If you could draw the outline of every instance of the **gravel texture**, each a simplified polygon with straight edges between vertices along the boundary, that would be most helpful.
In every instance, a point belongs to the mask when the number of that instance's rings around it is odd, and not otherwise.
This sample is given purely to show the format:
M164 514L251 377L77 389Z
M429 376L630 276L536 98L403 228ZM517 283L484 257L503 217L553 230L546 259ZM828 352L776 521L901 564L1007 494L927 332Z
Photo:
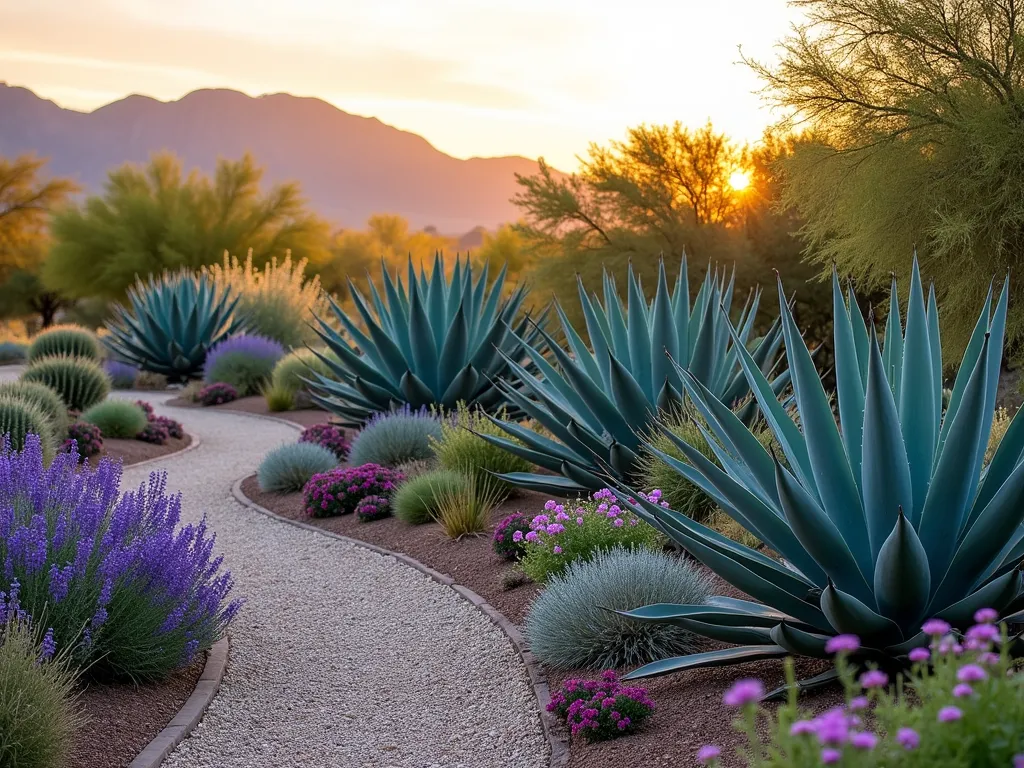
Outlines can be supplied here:
M233 480L251 473L266 450L297 438L297 431L285 425L218 410L189 411L164 407L168 394L147 393L159 413L177 418L203 442L196 450L166 460L170 488L183 491L186 513L198 518L204 512L236 581L236 591L249 601L231 629L230 663L221 690L197 730L164 763L170 768L369 766L385 768L530 768L547 765L548 757L534 698L520 660L500 630L453 591L388 558L276 522L239 505L229 496ZM151 468L125 469L125 485L139 484Z

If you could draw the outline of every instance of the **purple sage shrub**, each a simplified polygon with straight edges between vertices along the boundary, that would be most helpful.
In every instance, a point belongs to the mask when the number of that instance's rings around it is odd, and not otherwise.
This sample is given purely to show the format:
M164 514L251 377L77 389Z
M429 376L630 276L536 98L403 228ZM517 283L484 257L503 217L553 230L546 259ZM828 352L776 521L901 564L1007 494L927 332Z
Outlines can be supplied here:
M114 389L130 389L134 386L140 370L134 365L119 360L109 359L104 362L103 366L111 380L111 384Z
M530 520L522 512L516 512L506 517L499 522L495 530L492 541L493 549L498 555L507 560L519 560L524 556L525 552L524 536L531 530Z
M387 517L391 515L390 499L384 496L372 495L362 497L355 507L355 513L359 520L363 522L369 522Z
M243 396L258 394L269 381L276 363L285 353L284 348L277 341L257 335L242 335L227 339L214 346L207 355L204 365L204 380L209 383L226 383L231 385Z
M238 399L238 392L234 387L229 384L223 383L215 383L202 388L197 394L197 400L204 406L212 406L224 404Z
M324 423L310 426L303 431L299 438L299 442L307 442L316 444L328 449L342 462L347 456L350 448L343 429L332 424Z
M373 464L366 464L356 467L343 467L314 475L307 483L303 491L306 513L314 517L331 517L354 513L360 500L368 496L381 496L389 499L396 488L405 479L401 473L392 469Z
M154 681L189 663L220 638L241 604L228 598L233 584L231 574L221 569L221 558L213 556L214 536L208 533L205 521L181 526L181 496L166 493L166 474L154 473L138 489L120 492L121 464L104 458L96 468L80 467L77 451L59 454L47 468L44 464L39 436L30 435L23 451L14 451L6 441L0 448L0 560L3 564L2 585L19 595L20 607L28 616L45 616L45 626L53 628L52 641L57 653L67 652L91 677Z
M571 679L553 694L547 709L565 722L573 737L581 737L589 741L607 740L629 734L638 729L654 710L655 706L646 689L621 685L614 670L607 670L601 674L600 680L589 680Z
M85 460L100 453L103 448L103 443L100 429L95 425L80 421L76 421L69 426L67 436L64 442L62 451L66 453L70 451L77 445L76 455L80 461Z

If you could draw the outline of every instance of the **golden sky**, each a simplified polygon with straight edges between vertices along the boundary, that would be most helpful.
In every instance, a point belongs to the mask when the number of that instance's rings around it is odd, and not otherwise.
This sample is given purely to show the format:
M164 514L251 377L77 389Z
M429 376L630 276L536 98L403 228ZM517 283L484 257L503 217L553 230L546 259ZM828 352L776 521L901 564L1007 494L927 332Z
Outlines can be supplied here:
M755 139L773 118L755 93L759 82L739 60L739 51L765 59L797 15L781 0L271 0L31 0L25 3L0 3L0 80L27 87L65 107L88 110L135 92L170 101L200 87L228 87L254 95L281 91L322 98L349 112L371 116L424 136L439 149L458 157L507 155L542 156L556 166L571 171L590 142L622 137L628 125L678 121L697 127L710 117L717 127L743 139Z

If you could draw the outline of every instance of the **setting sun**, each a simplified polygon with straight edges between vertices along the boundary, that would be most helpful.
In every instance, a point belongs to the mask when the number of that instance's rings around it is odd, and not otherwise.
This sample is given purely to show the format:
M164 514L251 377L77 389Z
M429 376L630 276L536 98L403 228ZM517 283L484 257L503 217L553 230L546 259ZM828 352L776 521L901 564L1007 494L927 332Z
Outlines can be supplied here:
M749 171L736 170L729 176L729 184L735 191L741 191L745 189L749 186L751 180Z

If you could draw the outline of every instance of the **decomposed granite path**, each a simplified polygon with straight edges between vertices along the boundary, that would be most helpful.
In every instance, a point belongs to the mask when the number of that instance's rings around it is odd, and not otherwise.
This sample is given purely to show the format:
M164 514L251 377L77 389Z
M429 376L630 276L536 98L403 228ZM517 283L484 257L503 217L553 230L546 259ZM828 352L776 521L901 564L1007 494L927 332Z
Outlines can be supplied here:
M446 768L541 768L549 758L532 692L523 665L503 633L455 592L392 560L321 535L276 522L241 506L229 495L233 481L252 472L268 449L296 439L296 432L286 425L234 413L176 409L163 406L168 394L116 392L116 396L146 398L163 414L177 418L202 441L198 448L159 463L169 474L169 488L183 492L185 516L196 520L204 514L236 582L235 591L248 601L230 630L230 661L223 684L199 727L165 761L167 768L317 767ZM123 486L137 486L154 467L126 468Z

